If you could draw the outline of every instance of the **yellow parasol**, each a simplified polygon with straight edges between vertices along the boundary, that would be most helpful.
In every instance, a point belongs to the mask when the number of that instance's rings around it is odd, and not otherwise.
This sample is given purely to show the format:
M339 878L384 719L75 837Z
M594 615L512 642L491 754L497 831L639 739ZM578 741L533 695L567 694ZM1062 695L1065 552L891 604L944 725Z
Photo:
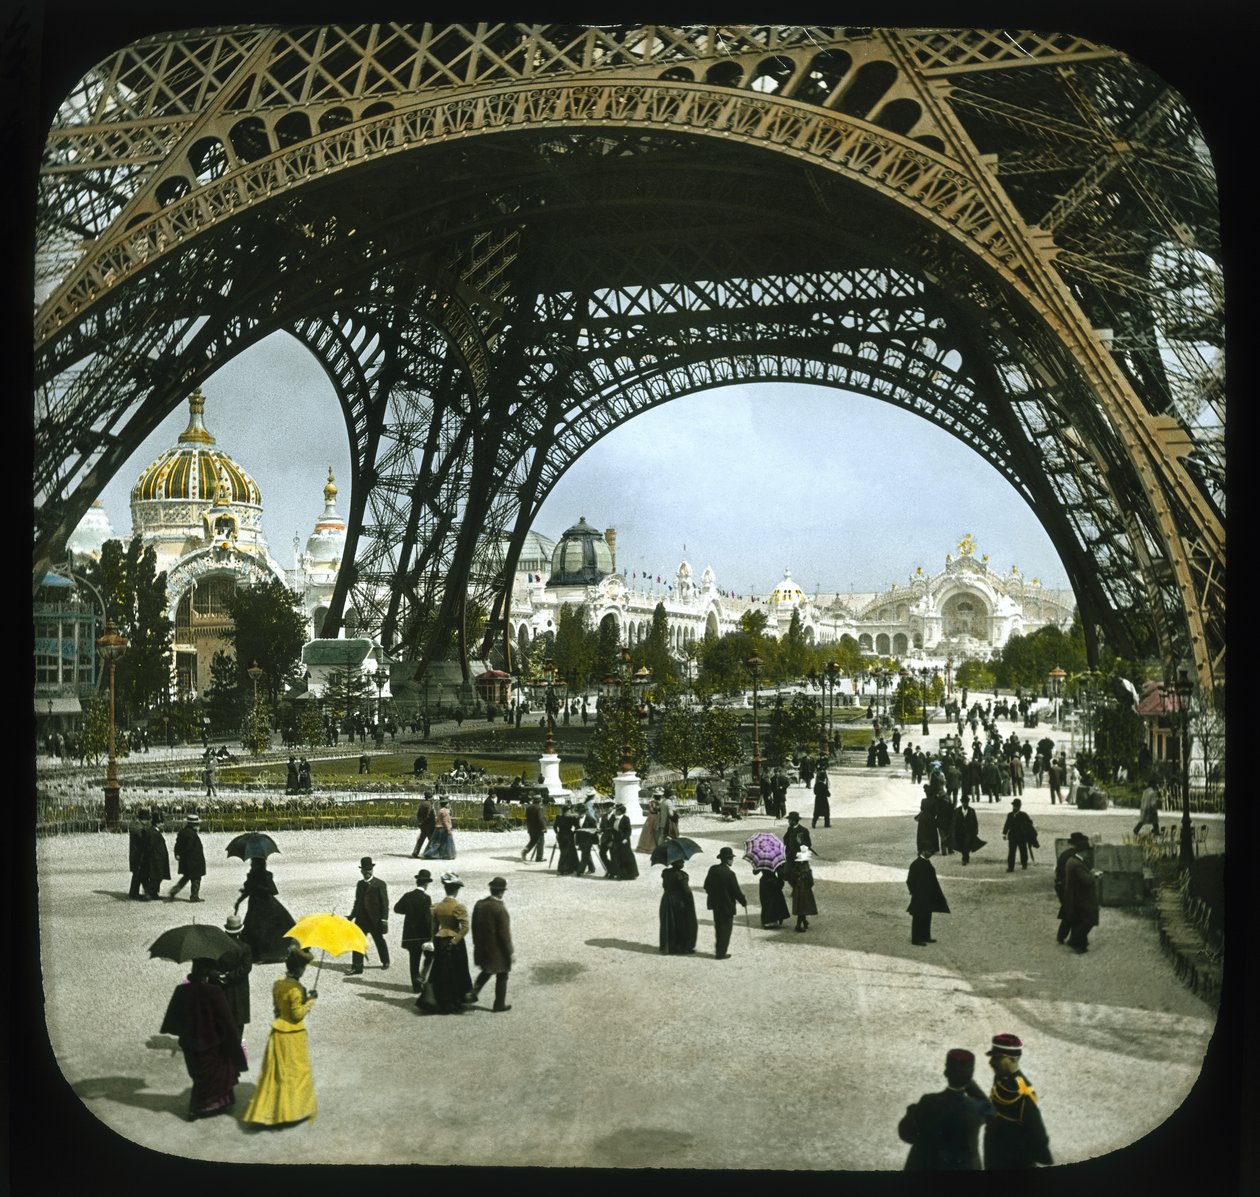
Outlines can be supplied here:
M293 938L304 948L318 948L324 953L336 956L355 951L366 954L367 940L363 931L346 917L330 912L319 912L302 917L294 926L284 933L286 937ZM323 956L321 957L316 976L322 968Z

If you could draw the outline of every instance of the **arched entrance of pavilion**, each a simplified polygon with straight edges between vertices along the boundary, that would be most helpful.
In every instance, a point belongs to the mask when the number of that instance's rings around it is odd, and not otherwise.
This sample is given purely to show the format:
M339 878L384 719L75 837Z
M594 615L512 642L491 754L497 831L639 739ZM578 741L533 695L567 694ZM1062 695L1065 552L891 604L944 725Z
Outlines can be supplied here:
M422 658L463 625L466 594L502 595L503 573L473 570L479 536L498 536L546 494L552 472L638 405L736 377L798 377L821 362L894 380L908 405L931 410L1029 491L1074 582L1092 643L1101 629L1121 649L1186 643L1206 688L1223 672L1223 543L1211 496L1211 445L1187 428L1208 470L1190 478L1174 445L1178 422L1136 392L1158 397L1167 366L1113 356L1090 311L1118 315L1119 334L1150 331L1152 306L1119 309L1091 264L1083 200L1113 175L1083 162L1070 210L997 176L984 154L1036 155L1036 145L946 95L933 72L946 70L997 106L1008 97L1066 121L1083 96L1098 127L1149 112L1148 135L1185 116L1131 61L1079 40L1030 35L1010 51L982 33L814 32L745 29L735 50L700 30L608 29L571 45L573 27L422 28L383 38L437 68L457 45L463 91L437 69L437 92L398 65L334 77L393 81L359 92L308 94L287 78L318 79L324 55L374 54L328 30L316 41L271 28L236 33L240 68L229 60L193 103L157 86L148 103L201 105L193 133L120 186L121 210L79 210L52 172L43 211L54 226L64 211L108 232L60 278L36 323L43 422L37 436L38 559L85 507L133 438L212 365L276 326L299 333L335 378L355 450L351 530L354 564L331 601L334 622L351 600L390 639L432 614ZM1124 244L1119 221L1164 218L1109 194L1108 264ZM1050 214L1086 261L1074 275L1038 223ZM1177 230L1130 226L1135 269ZM951 394L963 388L989 427L961 422ZM69 108L62 141L100 137ZM1174 224L1189 185L1178 175L1163 198ZM254 290L232 289L243 254L254 271ZM74 428L121 430L81 449ZM1119 153L1120 139L1091 136L1095 154ZM102 80L135 78L130 60ZM158 71L141 49L120 52ZM959 352L956 371L934 350ZM106 120L131 119L132 102Z

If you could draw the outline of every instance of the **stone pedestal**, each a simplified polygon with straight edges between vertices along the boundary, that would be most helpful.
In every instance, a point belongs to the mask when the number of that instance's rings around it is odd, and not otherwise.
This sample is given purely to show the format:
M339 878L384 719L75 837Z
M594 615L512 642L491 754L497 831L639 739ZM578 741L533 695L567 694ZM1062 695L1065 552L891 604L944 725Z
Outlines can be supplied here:
M553 797L567 795L560 777L560 756L555 753L544 753L539 758L542 783Z
M637 774L632 770L614 775L614 801L624 805L632 827L641 827L645 821L645 816L639 801L640 787L640 780Z

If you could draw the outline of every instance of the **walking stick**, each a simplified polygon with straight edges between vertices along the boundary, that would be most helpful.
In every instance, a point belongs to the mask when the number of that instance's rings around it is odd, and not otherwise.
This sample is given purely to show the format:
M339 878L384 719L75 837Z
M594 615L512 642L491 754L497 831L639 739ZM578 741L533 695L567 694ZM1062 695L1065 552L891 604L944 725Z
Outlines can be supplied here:
M747 905L744 906L745 911L746 929L748 933L748 939L751 946L752 941L751 930Z
M552 850L548 862L547 869L550 870L553 863L558 841L557 840L553 840Z

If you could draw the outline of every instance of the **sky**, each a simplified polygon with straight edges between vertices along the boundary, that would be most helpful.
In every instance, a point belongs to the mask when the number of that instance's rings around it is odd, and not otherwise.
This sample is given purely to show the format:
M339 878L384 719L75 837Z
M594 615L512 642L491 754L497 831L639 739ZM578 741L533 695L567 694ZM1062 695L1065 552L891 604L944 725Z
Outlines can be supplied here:
M1049 539L1014 488L970 449L934 425L891 404L823 387L761 383L724 388L675 400L627 422L591 447L558 482L541 509L535 530L554 539L581 517L599 528L616 527L617 566L671 578L684 558L696 574L712 566L719 587L743 595L765 595L787 571L807 593L870 592L904 584L917 566L936 574L967 532L996 571L1006 574L1013 565L1048 588L1067 588L1066 573ZM263 496L264 528L272 554L283 567L292 566L294 534L304 543L323 507L322 489L331 465L339 487L338 509L344 517L350 506L350 460L347 434L331 384L313 358L286 334L275 334L227 364L203 383L206 426L222 448L256 479ZM186 403L169 416L106 487L101 498L116 535L130 534L129 490L140 471L174 443L188 423Z

